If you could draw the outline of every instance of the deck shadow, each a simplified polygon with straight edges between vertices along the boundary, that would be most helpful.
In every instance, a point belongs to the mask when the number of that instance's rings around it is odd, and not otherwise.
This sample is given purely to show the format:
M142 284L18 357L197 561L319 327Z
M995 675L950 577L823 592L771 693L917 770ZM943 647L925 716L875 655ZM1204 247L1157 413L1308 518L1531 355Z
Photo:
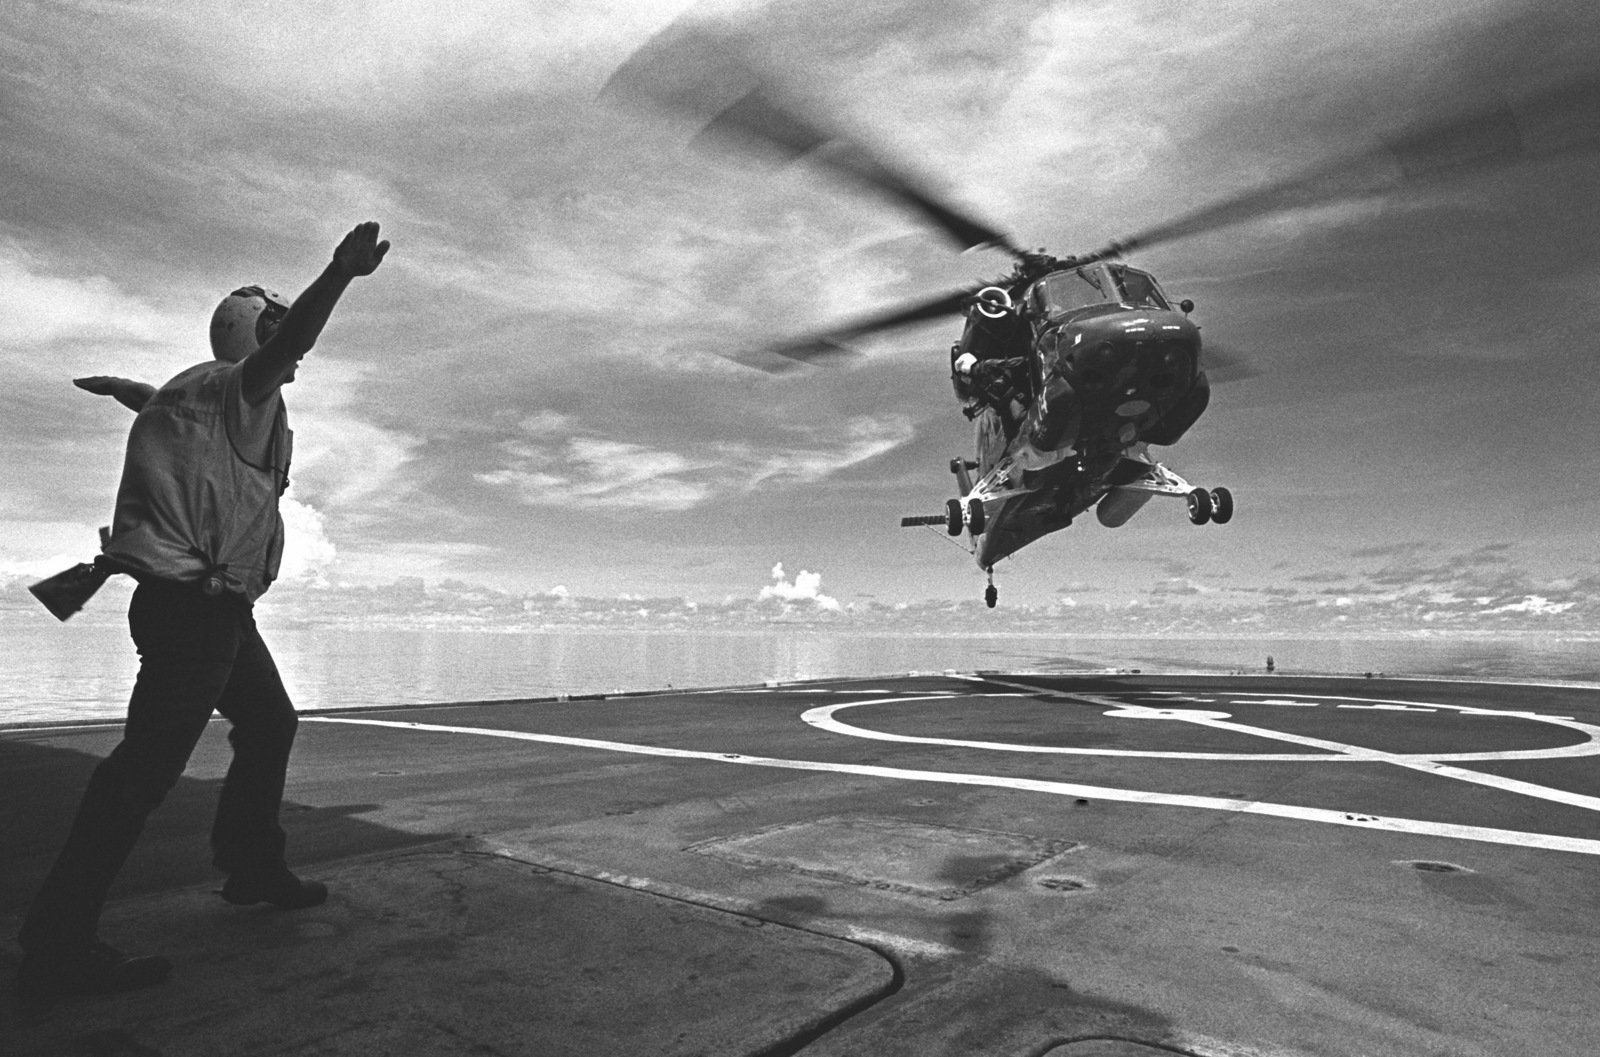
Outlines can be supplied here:
M0 737L0 847L6 850L0 874L0 915L20 915L33 896L65 839L81 796L97 763L117 740L116 732L98 728ZM109 894L113 900L221 879L210 863L209 834L222 780L184 776L150 817L141 838ZM407 832L357 817L375 804L308 805L285 798L281 820L289 836L288 856L293 867L436 842L454 834ZM221 727L206 736L208 740L221 735Z

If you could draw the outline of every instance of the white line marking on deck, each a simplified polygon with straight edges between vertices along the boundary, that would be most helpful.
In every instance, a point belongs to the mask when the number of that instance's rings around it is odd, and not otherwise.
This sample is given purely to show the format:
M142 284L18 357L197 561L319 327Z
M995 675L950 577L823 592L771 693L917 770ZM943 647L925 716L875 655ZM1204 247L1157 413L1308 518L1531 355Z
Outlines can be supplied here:
M809 709L800 718L812 726L838 734L865 739L1036 754L1086 755L1224 761L1279 762L1341 760L1346 758L1331 754L1211 753L1181 751L1139 750L1010 743L897 734L859 727L834 718L835 713L845 709L888 703L904 703L918 699L900 698L849 702Z
M306 716L303 721L369 726L433 733L501 738L643 755L805 771L837 773L898 780L1000 788L1062 796L1149 805L1196 808L1419 835L1434 836L1600 856L1600 840L1359 814L1292 805L1104 787L1016 777L909 769L831 762L783 759L663 747L529 732L347 717ZM907 700L896 697L875 703Z
M1370 704L1339 704L1334 707L1341 709L1372 710L1428 713L1436 711L1433 707L1380 703Z
M1124 715L1145 711L1152 718L1165 718L1323 749L1336 755L1310 758L1316 760L1344 758L1364 762L1380 762L1589 810L1600 811L1600 798L1463 768L1451 767L1440 761L1527 759L1600 755L1600 728L1561 717L1545 717L1532 712L1511 712L1434 703L1431 707L1472 715L1492 715L1539 721L1580 730L1590 737L1586 742L1544 750L1509 750L1504 752L1436 754L1402 754L1237 723L1215 713L1197 711L1187 714L1181 709L1158 709L1124 703L1096 695L1041 689L1040 694L1108 706L1111 710L1107 715ZM1406 705L1420 702L1390 701L1381 703ZM1329 697L1324 700L1359 700Z
M1257 736L1327 749L1326 753L1308 754L1197 753L1176 751L1105 749L1065 746L1014 745L1004 743L928 738L871 731L830 718L838 709L885 702L851 702L807 713L801 717L820 727L857 737L1022 752L1125 756L1180 759L1279 762L1340 762L1402 759L1423 765L1584 757L1600 755L1600 727L1580 722L1569 716L1554 716L1525 711L1498 710L1429 702L1366 699L1324 695L1321 702L1379 703L1416 706L1468 715L1530 720L1571 729L1586 735L1586 740L1569 745L1537 749L1450 753L1391 753L1217 720L1218 713L1140 706L1115 698L1069 692L987 678L983 682L1030 691L1032 695L1086 703L1110 710L1122 718L1165 718L1190 721ZM1276 696L1240 693L1237 698L1274 698ZM827 719L826 724L807 718Z

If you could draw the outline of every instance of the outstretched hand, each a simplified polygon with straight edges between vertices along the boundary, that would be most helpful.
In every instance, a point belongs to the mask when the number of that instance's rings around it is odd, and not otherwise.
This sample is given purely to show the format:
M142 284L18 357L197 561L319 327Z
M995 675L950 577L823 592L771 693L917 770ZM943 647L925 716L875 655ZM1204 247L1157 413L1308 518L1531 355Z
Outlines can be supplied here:
M74 385L92 394L112 397L130 409L137 412L142 409L156 391L155 387L149 384L115 376L88 376L72 380Z
M96 395L109 396L116 396L122 385L126 383L125 379L112 376L89 376L81 378L74 379L73 384L81 389Z
M390 246L388 240L378 241L379 223L370 221L358 225L348 233L334 251L333 264L340 273L349 277L369 276L376 270Z

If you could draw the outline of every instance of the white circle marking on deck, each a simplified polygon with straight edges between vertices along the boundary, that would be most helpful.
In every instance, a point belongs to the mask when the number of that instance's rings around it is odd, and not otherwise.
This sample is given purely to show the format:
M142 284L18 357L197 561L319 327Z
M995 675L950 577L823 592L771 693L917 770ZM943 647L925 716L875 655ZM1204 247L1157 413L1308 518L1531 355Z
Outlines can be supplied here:
M1213 810L1407 834L1458 839L1600 856L1600 840L1404 818L1384 817L1341 810L1216 797L1166 793L996 775L911 769L827 761L784 759L684 749L531 732L337 716L305 716L304 722L359 725L417 732L507 739L611 752L813 772L836 773L895 780L989 788L1144 805ZM862 705L907 701L900 697L858 702ZM924 700L944 699L946 695L931 695Z
M1196 709L1142 706L1106 695L1072 694L1034 687L1038 694L1105 706L1104 716L1112 718L1156 718L1187 722L1280 741L1287 741L1324 750L1316 753L1224 753L1008 743L983 740L942 738L877 731L834 718L842 710L897 702L892 698L839 703L807 710L800 718L810 725L839 734L868 739L1011 752L1250 762L1356 762L1377 760L1426 764L1549 759L1600 755L1600 727L1580 722L1571 717L1414 701L1384 701L1327 695L1317 698L1322 703L1354 702L1359 704L1396 706L1395 711L1417 712L1450 711L1465 715L1523 719L1568 728L1586 734L1586 740L1569 745L1537 749L1444 753L1400 753L1330 741L1231 722L1230 714ZM1263 704L1280 704L1283 699L1261 694ZM1163 706L1172 703L1171 697L1162 699ZM1235 699L1257 695L1235 694Z

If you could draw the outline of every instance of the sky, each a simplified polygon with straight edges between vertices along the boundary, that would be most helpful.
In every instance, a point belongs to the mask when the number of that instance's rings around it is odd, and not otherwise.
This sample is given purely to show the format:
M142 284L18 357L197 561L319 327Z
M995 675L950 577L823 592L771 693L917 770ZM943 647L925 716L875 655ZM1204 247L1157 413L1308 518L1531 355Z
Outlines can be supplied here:
M0 15L0 352L8 383L0 425L0 608L28 608L25 583L91 556L111 512L130 413L71 387L71 377L112 373L158 383L208 356L205 327L220 296L249 282L297 295L354 223L376 219L394 246L377 274L354 284L285 396L297 442L283 578L264 601L289 621L320 612L478 613L486 619L817 620L1102 628L1137 617L1145 628L1523 628L1577 634L1600 629L1600 564L1593 545L1600 471L1600 151L1572 149L1571 115L1550 104L1550 89L1592 90L1600 14L1585 0L1331 0L1290 6L1265 0L749 0L745 2L284 0L264 12L212 0L16 2ZM1232 489L1239 513L1228 527L1189 525L1180 502L1157 501L1116 531L1085 518L996 567L1001 608L982 609L983 573L938 529L900 529L901 515L938 513L955 489L946 465L973 441L949 387L946 352L961 321L934 322L863 342L861 360L770 375L736 362L754 348L1007 271L1000 251L957 252L912 215L803 161L783 167L693 144L694 126L603 91L618 68L658 35L692 23L741 35L841 127L1025 245L1078 253L1465 108L1503 101L1539 150L1526 164L1301 208L1132 254L1175 296L1191 298L1206 342L1250 361L1254 375L1216 389L1206 417L1160 458L1193 483Z

